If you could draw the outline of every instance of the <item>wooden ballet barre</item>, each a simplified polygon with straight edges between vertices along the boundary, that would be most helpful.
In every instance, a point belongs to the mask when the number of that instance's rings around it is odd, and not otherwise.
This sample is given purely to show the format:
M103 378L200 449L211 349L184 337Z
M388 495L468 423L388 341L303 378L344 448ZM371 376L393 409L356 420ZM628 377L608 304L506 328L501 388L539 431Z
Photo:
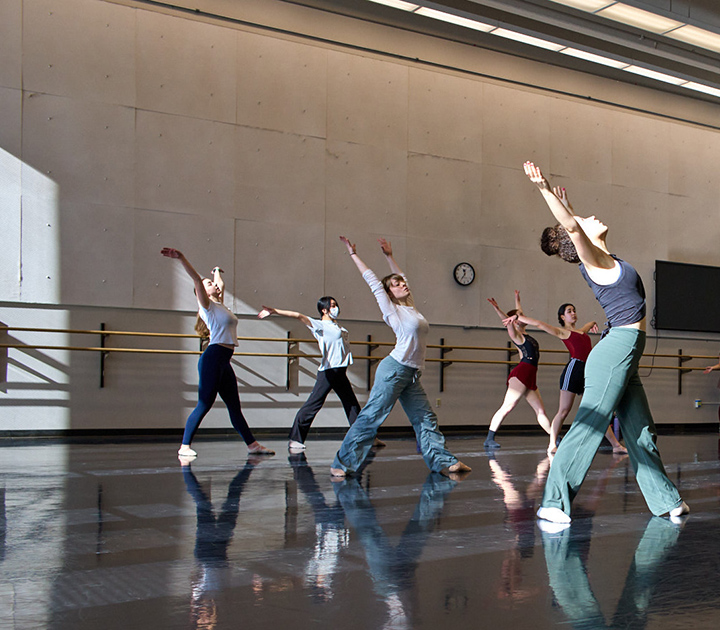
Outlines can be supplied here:
M45 345L25 344L14 344L0 343L0 348L31 349L74 351L116 352L121 353L196 355L203 354L197 350L184 350L162 349L105 347ZM278 358L321 358L321 354L313 354L254 352L235 351L232 356ZM452 363L479 364L515 365L517 360L463 359L453 359ZM696 371L704 370L704 367L687 367L660 365L640 365L638 369L662 369ZM563 367L567 363L547 362L539 362L539 366ZM353 355L355 359L362 360L381 359L385 357ZM441 358L425 358L426 363L443 362ZM487 350L499 350L506 351L506 348L481 348ZM678 355L665 355L671 358L677 358ZM691 358L716 358L699 356ZM646 356L662 356L660 355L642 355ZM252 338L259 341L259 338Z
M1 343L0 348L101 352L101 387L104 387L104 358L111 353L140 354L202 355L202 345L207 339L196 334L106 330L103 322L100 329L59 329L26 327L0 326L0 331L11 332L32 332L66 334L93 334L100 335L101 346L83 346L13 343ZM513 356L518 351L508 343L508 347L453 345L446 345L443 337L438 344L427 344L428 348L440 350L440 358L426 358L427 363L440 363L440 391L444 391L444 370L454 363L482 365L499 365L512 366L518 362ZM291 337L289 332L287 337L261 337L239 336L238 341L273 343L287 343L287 352L281 353L236 351L233 356L242 357L281 358L287 360L286 390L290 388L290 364L302 358L309 359L321 358L320 354L297 353L296 344L314 344L316 340ZM201 350L185 350L105 347L104 338L111 336L196 339L201 343ZM692 360L714 360L717 355L685 355L680 348L677 353L646 353L642 357L676 359L679 365L640 365L639 369L677 370L678 374L678 394L682 394L682 378L685 373L704 370L704 367L687 367L682 364ZM367 355L354 355L354 359L367 361L367 386L369 392L372 376L372 365L386 357L373 355L373 350L382 346L393 347L395 342L373 341L369 334L366 341L349 341L353 345L367 345ZM446 355L455 350L501 352L507 353L508 360L474 359L448 359ZM542 349L543 353L567 354L565 349ZM566 363L540 362L540 366L562 367Z

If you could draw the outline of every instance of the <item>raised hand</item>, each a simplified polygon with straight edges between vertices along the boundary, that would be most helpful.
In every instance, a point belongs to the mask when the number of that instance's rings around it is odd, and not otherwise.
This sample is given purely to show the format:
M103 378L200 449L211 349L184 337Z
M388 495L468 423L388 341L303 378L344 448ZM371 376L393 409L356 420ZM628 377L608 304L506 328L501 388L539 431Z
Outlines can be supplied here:
M347 237L343 236L339 236L340 240L344 243L347 249L349 254L351 255L356 253L356 245L350 242L350 241Z
M534 183L542 190L550 190L550 186L547 180L543 175L539 167L537 167L533 162L525 162L523 166L525 173L533 183Z
M553 188L553 192L555 195L568 210L572 211L572 206L569 201L566 189L558 186Z
M381 247L381 249L384 255L389 257L393 255L391 243L383 238L379 238L378 241Z
M183 253L178 250L173 248L165 247L160 251L162 255L170 258L177 259L183 258Z
M496 298L488 298L488 302L495 308L498 309L499 307L495 299Z
M260 319L264 319L272 315L277 313L276 309L263 305L261 311L259 312L257 317Z
M506 327L510 324L516 321L518 321L518 316L519 315L515 314L502 320L502 324Z

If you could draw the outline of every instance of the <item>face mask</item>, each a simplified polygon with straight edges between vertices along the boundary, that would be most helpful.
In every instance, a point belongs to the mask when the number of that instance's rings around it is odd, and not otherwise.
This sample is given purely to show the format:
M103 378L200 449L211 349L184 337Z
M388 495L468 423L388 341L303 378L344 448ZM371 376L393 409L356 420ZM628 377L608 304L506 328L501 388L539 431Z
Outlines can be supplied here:
M338 318L339 312L339 307L335 306L336 307L331 307L329 310L329 315L334 319Z

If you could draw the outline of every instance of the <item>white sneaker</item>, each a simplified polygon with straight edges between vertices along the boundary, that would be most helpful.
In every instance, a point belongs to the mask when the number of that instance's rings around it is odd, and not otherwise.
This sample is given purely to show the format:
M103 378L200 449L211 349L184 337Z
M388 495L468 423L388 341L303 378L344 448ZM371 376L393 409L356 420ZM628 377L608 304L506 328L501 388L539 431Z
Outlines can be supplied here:
M537 512L537 518L554 523L563 524L569 524L571 521L571 517L558 508L554 507L540 507Z
M294 440L290 440L288 444L288 449L295 450L305 450L306 446L302 443Z

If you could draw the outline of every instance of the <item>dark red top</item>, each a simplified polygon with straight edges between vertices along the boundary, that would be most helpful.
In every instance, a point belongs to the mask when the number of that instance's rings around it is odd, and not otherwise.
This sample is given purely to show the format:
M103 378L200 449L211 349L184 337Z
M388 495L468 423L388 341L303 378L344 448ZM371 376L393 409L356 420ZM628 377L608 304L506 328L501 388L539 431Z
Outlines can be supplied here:
M589 354L592 348L592 344L589 335L581 333L572 330L569 338L562 340L570 352L571 358L586 361Z

